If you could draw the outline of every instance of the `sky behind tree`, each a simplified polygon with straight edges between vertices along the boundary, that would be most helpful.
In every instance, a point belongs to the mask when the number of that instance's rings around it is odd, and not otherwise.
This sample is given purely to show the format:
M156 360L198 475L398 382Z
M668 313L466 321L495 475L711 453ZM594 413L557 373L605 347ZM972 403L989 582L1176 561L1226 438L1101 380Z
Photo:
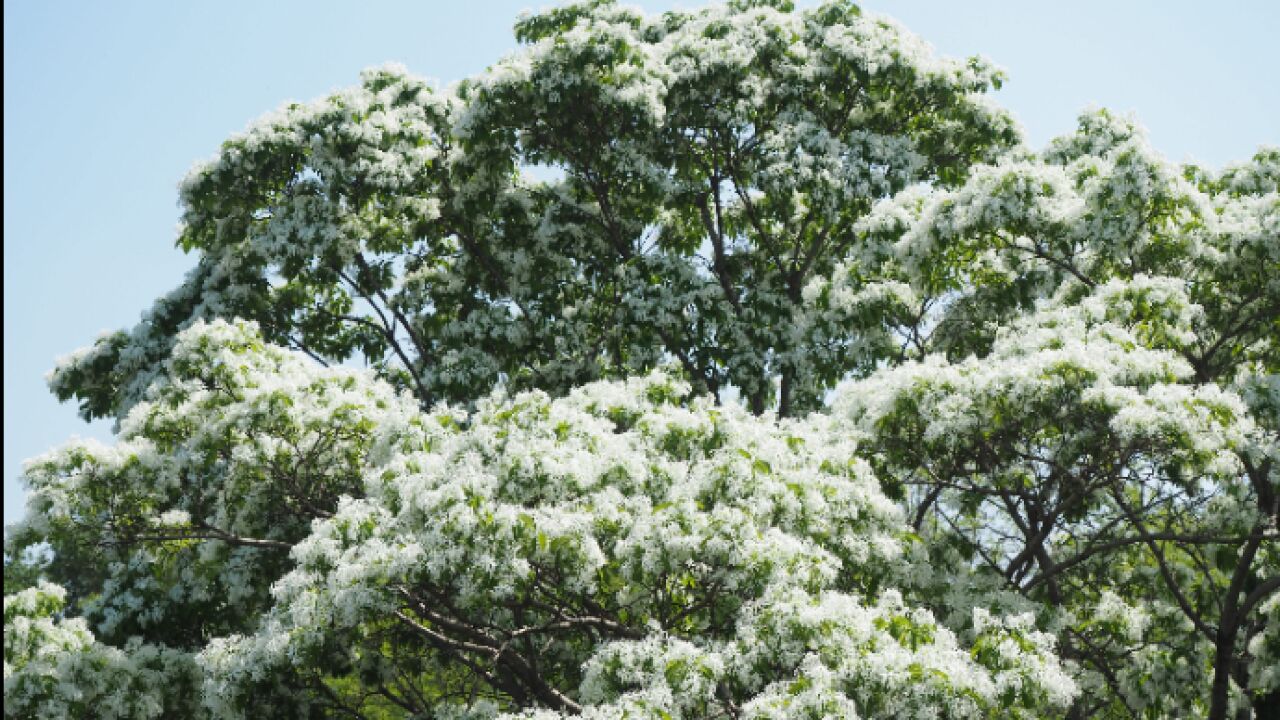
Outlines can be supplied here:
M4 40L4 345L4 473L6 525L23 514L18 478L22 460L47 451L76 434L110 440L109 422L86 425L45 390L42 379L58 356L90 343L100 332L132 325L155 298L178 284L194 260L173 247L178 212L176 184L194 162L211 156L226 137L287 100L307 100L356 82L360 69L392 60L445 85L480 71L516 47L510 24L529 1L487 0L479 8L451 2L370 2L357 7L334 2L78 3L6 1ZM1069 4L979 0L969 2L886 0L865 2L864 9L893 16L948 56L985 54L1008 71L1008 84L995 98L1018 116L1033 147L1073 127L1078 111L1093 105L1134 113L1149 129L1153 145L1171 159L1216 167L1249 157L1261 144L1280 144L1280 92L1273 76L1280 65L1280 47L1272 37L1280 22L1280 4L1259 0L1222 3L1083 0ZM637 4L652 12L701 4L651 1Z

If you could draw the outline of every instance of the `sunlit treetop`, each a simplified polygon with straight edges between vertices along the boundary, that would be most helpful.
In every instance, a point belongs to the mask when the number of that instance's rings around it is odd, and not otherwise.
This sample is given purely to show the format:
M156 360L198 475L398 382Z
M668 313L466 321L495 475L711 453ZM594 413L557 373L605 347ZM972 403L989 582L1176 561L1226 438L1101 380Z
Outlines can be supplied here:
M895 23L839 2L797 12L787 3L748 3L648 17L610 3L588 3L526 17L515 28L526 48L448 91L437 91L397 67L369 71L359 87L272 113L226 143L216 158L193 169L182 185L183 223L179 244L199 257L196 269L132 331L111 335L61 367L53 381L60 398L78 397L86 416L120 415L136 401L182 328L199 318L240 316L257 320L270 340L332 362L359 356L427 404L440 399L474 401L497 383L561 393L580 382L644 371L675 357L700 392L716 395L733 387L758 414L771 405L783 416L814 406L826 386L876 360L858 355L816 366L802 362L814 341L798 328L806 283L827 276L859 241L855 226L878 200L916 183L951 184L1019 139L1014 124L984 95L1002 76L984 60L947 61Z

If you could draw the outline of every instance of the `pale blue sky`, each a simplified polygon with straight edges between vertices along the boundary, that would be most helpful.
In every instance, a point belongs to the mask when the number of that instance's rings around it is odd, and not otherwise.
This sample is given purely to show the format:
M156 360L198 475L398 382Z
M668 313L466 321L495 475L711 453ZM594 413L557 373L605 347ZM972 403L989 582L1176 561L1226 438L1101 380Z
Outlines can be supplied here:
M194 161L213 155L223 138L287 100L307 100L356 81L360 69L392 60L445 84L479 71L515 47L509 28L519 10L542 5L536 0L465 2L123 2L5 1L4 13L4 523L21 517L21 492L16 482L23 459L45 452L76 434L110 439L106 423L88 426L46 392L42 378L58 356L90 343L101 331L132 325L154 298L176 285L192 261L173 248L177 182ZM1072 127L1076 114L1089 104L1134 112L1148 128L1156 147L1171 158L1217 165L1246 158L1261 144L1280 144L1280 3L1274 0L1174 1L867 0L863 8L895 16L947 55L985 54L1007 69L1010 81L996 98L1018 116L1035 145ZM651 11L699 4L652 1L637 3Z

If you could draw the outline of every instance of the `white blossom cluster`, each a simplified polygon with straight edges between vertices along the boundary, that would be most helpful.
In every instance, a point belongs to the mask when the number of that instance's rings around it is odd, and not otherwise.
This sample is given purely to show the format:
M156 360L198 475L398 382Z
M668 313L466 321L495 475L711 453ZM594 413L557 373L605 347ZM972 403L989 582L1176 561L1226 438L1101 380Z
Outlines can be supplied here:
M849 419L878 473L902 493L935 561L957 551L1025 594L1049 602L1042 614L1085 659L1076 675L1088 696L1124 698L1116 706L1100 700L1095 712L1208 713L1213 705L1245 710L1255 675L1267 676L1261 603L1275 590L1276 494L1280 423L1276 402L1280 249L1275 150L1262 149L1252 162L1215 173L1170 165L1152 151L1134 122L1097 110L1082 116L1079 132L1053 141L1042 154L1016 153L998 164L980 168L958 189L914 188L876 206L859 225L868 243L839 269L833 282L809 285L814 326L848 353L871 340L900 350L897 359L837 392L834 412ZM1224 637L1213 623L1228 593L1241 593L1225 609L1255 618L1225 620L1237 635ZM939 588L948 606L964 608L966 594ZM1236 675L1216 681L1225 655L1235 657ZM1254 577L1253 584L1231 590L1233 577ZM842 338L842 328L864 328L855 340Z
M193 715L198 712L199 674L190 654L133 640L120 647L97 643L82 618L61 619L66 593L60 586L43 583L4 598L4 712L6 718L56 718L89 717L125 720Z
M122 443L114 448L74 446L29 468L37 519L22 530L53 541L96 508L115 508L103 532L187 532L178 548L146 544L115 556L101 597L86 598L84 608L108 634L121 635L111 611L125 615L144 632L194 616L212 622L204 602L215 593L230 613L247 613L270 587L271 607L240 634L231 619L207 627L232 633L208 643L199 653L205 713L236 718L275 701L300 707L317 701L280 678L314 678L354 664L391 677L416 667L417 682L445 672L460 654L480 669L472 684L536 661L552 690L525 679L526 689L597 718L630 713L701 718L736 707L753 717L776 717L794 702L854 708L868 717L983 717L996 707L1015 715L1064 706L1075 690L1056 658L1053 639L1019 620L978 619L967 643L884 584L901 554L901 516L850 443L825 417L779 422L689 396L689 386L663 373L584 387L557 401L539 392L491 396L468 415L445 407L423 415L381 382L351 370L319 368L262 341L254 325L199 322L178 337L167 375L122 423ZM47 643L76 631L77 653L92 645L136 664L166 651L96 646L82 618ZM305 531L280 520L281 504L322 501L328 492L330 506L313 508ZM309 498L278 494L289 480L268 476L279 468L313 484ZM38 638L5 653L17 665L48 653ZM353 485L318 488L350 463ZM288 570L274 550L253 541L289 541ZM191 486L183 474L201 466L205 487ZM308 476L298 463L316 463L326 471ZM525 637L538 640L536 656L525 656ZM14 598L15 608L37 597L30 591Z
M419 447L425 437L414 402L375 382L366 371L321 368L294 354L263 343L253 324L198 321L178 338L163 373L119 425L119 443L109 447L95 441L77 441L27 464L28 515L11 533L15 543L31 537L51 544L58 556L83 554L86 535L100 549L81 558L102 585L86 592L79 607L101 636L120 639L159 628L188 627L197 639L203 631L247 627L268 601L267 588L286 566L290 547L308 533L312 519L332 512L340 496L362 493L363 469L409 447Z

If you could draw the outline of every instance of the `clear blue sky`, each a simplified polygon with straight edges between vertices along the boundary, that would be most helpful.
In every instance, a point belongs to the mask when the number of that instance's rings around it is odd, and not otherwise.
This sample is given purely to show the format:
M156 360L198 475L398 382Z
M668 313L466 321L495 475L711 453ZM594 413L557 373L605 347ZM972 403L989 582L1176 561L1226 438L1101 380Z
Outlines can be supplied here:
M110 438L106 423L88 426L46 392L42 378L57 357L91 342L102 331L132 325L154 298L176 285L192 261L173 248L177 182L194 161L211 156L225 137L288 99L306 100L355 82L361 68L393 60L445 84L477 72L515 47L509 28L517 13L541 0L398 2L86 2L5 0L4 19L4 515L6 524L21 516L20 463L77 435ZM1136 113L1167 157L1216 165L1246 158L1261 144L1280 144L1280 3L1273 0L1173 1L867 0L865 9L895 16L947 55L985 54L1007 69L1011 80L997 98L1017 114L1035 145L1072 127L1077 112L1091 104ZM650 1L639 4L651 11L699 4Z

